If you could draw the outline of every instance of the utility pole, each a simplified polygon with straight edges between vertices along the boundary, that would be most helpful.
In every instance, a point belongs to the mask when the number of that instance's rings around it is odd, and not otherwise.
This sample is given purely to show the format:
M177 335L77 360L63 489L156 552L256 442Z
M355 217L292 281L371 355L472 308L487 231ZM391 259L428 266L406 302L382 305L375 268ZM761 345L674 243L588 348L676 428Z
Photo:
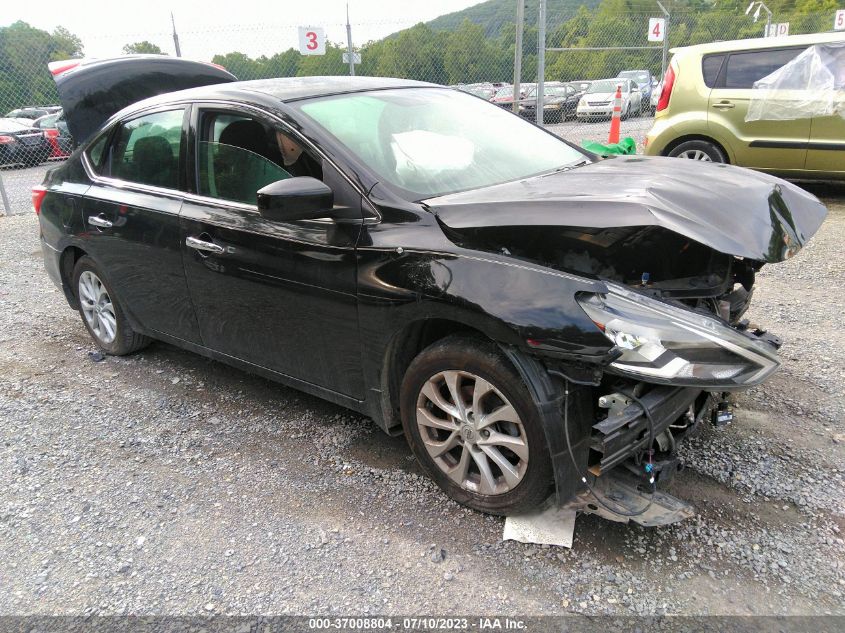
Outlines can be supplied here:
M355 76L354 62L353 57L352 39L351 30L351 26L349 18L349 5L348 2L346 6L347 18L346 28L347 34L347 51L349 66L349 76Z
M756 23L759 18L761 10L765 10L767 14L767 18L764 37L770 37L771 29L772 12L766 4L761 0L753 0L749 5L745 13L747 16L756 4L757 8L753 16L753 22Z
M668 60L669 40L670 14L668 11L660 1L661 0L655 0L663 13L665 18L663 40L662 60L661 69L661 82L666 74Z
M545 62L546 34L546 0L540 0L539 6L538 27L538 69L536 97L535 120L538 125L542 126L544 122L544 84Z
M519 103L518 101L520 90L522 56L522 44L524 16L524 4L525 0L517 0L516 32L514 70L513 93L513 103L512 107L513 111L518 114L519 108Z
M176 31L174 15L171 11L171 17L173 32L173 37L175 48L176 56L181 58L181 53L178 35Z

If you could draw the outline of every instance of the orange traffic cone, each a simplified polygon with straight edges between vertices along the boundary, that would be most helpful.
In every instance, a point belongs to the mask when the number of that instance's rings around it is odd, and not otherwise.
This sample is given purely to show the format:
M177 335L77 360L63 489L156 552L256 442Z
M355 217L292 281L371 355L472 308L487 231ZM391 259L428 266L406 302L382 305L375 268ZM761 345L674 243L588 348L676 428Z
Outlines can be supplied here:
M608 140L608 144L614 144L620 142L620 129L622 102L621 85L618 85L614 99L614 103L610 129Z

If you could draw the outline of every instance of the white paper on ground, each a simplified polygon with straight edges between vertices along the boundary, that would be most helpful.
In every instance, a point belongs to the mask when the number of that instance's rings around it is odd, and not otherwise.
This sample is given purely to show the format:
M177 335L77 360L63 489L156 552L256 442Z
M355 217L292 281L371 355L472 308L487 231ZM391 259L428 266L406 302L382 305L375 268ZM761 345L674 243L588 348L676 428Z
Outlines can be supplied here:
M573 543L574 525L577 512L574 510L551 507L535 513L506 517L503 535L503 540L513 540L526 543L555 545L571 548Z

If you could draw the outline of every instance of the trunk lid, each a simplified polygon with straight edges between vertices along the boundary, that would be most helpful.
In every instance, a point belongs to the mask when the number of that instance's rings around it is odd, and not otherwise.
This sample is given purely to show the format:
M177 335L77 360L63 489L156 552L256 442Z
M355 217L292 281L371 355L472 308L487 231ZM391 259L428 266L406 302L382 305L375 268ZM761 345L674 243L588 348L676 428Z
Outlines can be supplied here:
M600 228L642 226L660 226L726 254L766 262L778 262L793 256L818 229L826 216L827 210L816 197L794 185L772 176L742 168L674 158L619 156L574 169L430 199L423 201L443 224L455 230L515 226L555 226Z
M149 97L189 88L236 81L236 77L221 67L212 64L161 55L138 55L109 59L52 61L48 66L54 79L70 133L80 143L95 131L111 116L125 107Z

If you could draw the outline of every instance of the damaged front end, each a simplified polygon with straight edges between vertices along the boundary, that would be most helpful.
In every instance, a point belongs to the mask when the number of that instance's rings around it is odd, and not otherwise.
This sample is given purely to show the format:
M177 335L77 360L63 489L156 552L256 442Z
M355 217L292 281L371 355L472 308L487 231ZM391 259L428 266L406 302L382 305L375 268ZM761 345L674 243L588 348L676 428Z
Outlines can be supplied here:
M544 384L532 392L546 420L546 436L553 456L559 502L566 507L650 526L675 522L693 514L691 506L656 489L680 469L675 447L704 421L724 424L732 418L725 393L760 384L778 368L779 339L744 318L754 292L755 276L764 265L791 259L821 225L827 210L814 196L773 177L733 168L691 165L692 161L630 159L605 160L570 172L506 184L483 193L457 194L427 201L448 237L458 245L602 282L603 290L577 293L572 298L610 345L604 358L580 358L570 342L571 328L524 333L536 361L512 359L528 384Z

